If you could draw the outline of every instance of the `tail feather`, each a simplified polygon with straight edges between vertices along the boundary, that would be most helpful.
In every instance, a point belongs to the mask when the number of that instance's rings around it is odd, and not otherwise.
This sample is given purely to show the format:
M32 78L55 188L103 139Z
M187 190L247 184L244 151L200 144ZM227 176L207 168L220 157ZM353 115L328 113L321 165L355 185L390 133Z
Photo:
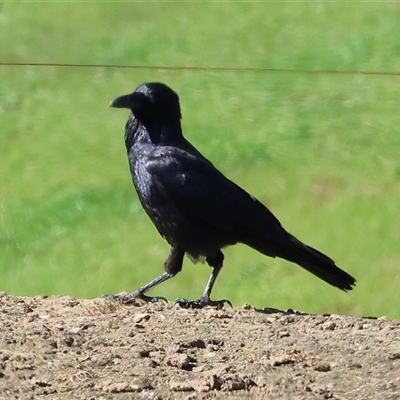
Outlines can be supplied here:
M356 282L355 278L337 266L333 260L319 251L303 243L288 233L290 241L293 245L291 250L285 252L283 258L296 263L323 280L328 283L345 291L352 289ZM277 257L281 257L278 253Z
M247 240L243 242L264 254L273 257L279 257L299 265L316 276L328 283L336 287L345 291L351 290L356 282L355 278L337 266L333 260L321 252L303 243L284 230L281 230L278 234L274 241L267 240L259 235L253 236L248 235Z

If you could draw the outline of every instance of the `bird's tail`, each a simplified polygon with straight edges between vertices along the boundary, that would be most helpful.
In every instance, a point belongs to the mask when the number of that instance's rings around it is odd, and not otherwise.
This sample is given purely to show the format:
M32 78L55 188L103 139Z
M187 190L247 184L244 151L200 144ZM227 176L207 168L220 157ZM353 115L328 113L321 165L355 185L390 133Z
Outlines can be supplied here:
M287 231L283 230L278 233L273 244L269 241L262 238L258 235L250 240L242 241L264 254L269 256L282 258L286 260L290 261L299 265L326 282L345 291L352 290L352 286L354 286L356 281L352 276L338 267L332 259L319 251L303 243L287 232Z
M281 254L275 254L279 257L298 264L310 272L328 283L345 291L352 290L352 286L354 286L356 281L353 277L343 270L338 267L332 259L319 251L303 243L287 232L291 249L287 249Z

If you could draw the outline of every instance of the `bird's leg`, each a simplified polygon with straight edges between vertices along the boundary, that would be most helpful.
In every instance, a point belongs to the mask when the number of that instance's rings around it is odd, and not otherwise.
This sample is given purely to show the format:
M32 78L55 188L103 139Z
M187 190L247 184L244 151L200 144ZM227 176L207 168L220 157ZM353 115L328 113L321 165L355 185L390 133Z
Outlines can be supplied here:
M140 299L146 302L155 302L159 300L167 301L164 297L158 296L151 297L144 294L158 285L172 278L181 270L183 261L184 251L177 246L172 246L170 253L164 265L165 269L165 272L145 285L134 291L128 294L124 295L110 295L102 296L107 298L125 303L131 303L136 299Z
M220 271L222 267L224 258L223 253L219 250L215 256L206 258L207 263L213 268L213 270L206 285L204 292L201 298L194 301L190 301L186 299L180 298L175 300L175 303L177 303L183 308L202 308L206 306L212 306L216 307L221 310L225 304L229 304L232 308L232 305L230 301L226 299L215 301L211 300L210 297L213 287Z

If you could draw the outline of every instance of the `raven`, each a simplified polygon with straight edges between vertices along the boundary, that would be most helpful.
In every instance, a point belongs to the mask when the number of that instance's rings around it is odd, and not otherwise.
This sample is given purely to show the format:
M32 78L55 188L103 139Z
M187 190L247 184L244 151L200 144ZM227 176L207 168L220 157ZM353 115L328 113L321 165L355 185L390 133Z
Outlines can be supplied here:
M137 298L147 301L155 301L162 297L149 297L144 294L161 283L175 276L181 269L185 253L194 261L205 260L213 269L201 298L193 302L182 298L175 301L183 307L200 308L208 305L220 307L229 300L212 301L210 295L223 264L224 256L220 250L226 246L243 243L268 256L281 258L296 263L326 282L345 291L351 290L356 281L353 277L338 267L333 260L319 251L301 242L285 230L277 219L262 203L226 177L192 145L182 135L179 97L172 89L163 83L154 82L141 84L133 93L118 97L110 103L110 107L125 108L132 110L125 128L125 141L133 183L143 207L161 235L171 246L170 254L165 262L165 272L130 294L111 296L128 304Z

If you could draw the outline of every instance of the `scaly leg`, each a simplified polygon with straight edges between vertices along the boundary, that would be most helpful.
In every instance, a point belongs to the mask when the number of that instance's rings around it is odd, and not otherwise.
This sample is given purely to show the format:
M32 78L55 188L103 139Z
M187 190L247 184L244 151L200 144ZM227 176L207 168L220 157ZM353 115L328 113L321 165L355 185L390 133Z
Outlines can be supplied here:
M221 310L226 303L233 307L230 301L226 299L215 301L211 300L210 297L213 287L220 271L222 267L224 258L223 253L219 250L215 256L206 258L207 263L213 268L211 275L207 283L203 294L200 299L192 301L183 298L179 298L174 301L178 304L183 308L202 308L206 306L212 306L216 307Z
M177 246L172 246L169 256L165 263L165 272L145 285L134 291L128 294L124 295L108 295L102 296L116 301L120 301L124 303L132 303L136 299L140 299L146 302L155 302L159 300L167 301L164 297L158 296L152 297L144 295L146 292L152 289L162 283L172 278L182 269L182 265L184 253L184 251Z

